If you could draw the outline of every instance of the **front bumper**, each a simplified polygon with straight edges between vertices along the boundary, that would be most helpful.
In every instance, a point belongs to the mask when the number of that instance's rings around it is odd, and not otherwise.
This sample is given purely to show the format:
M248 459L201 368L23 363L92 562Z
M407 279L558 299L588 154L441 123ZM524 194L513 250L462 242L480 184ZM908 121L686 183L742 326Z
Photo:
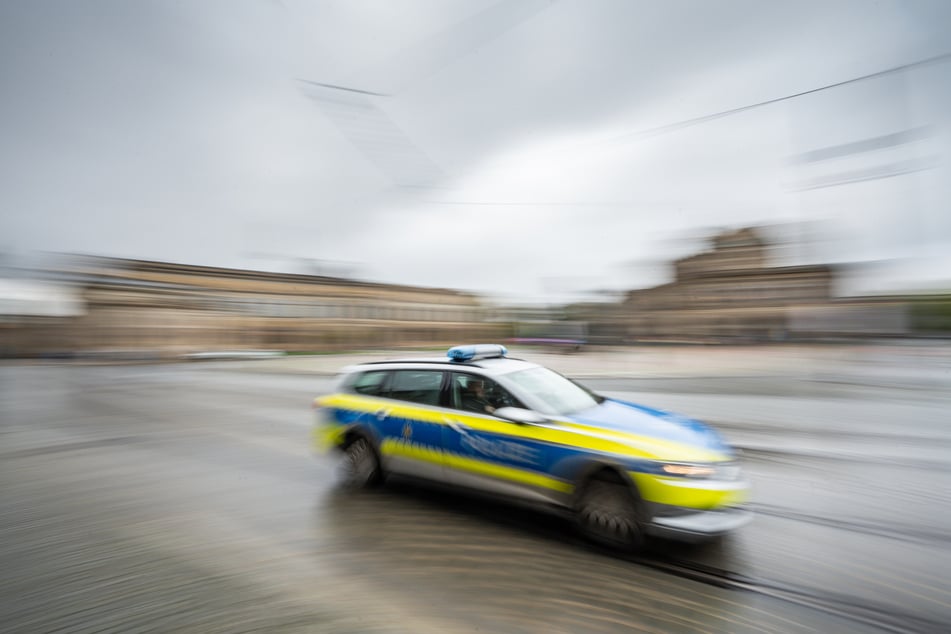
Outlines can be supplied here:
M662 516L656 516L647 527L647 532L651 535L664 538L676 539L680 541L700 541L730 532L748 523L752 518L752 513L741 507L730 507L713 510L700 510L678 515Z
M740 506L748 500L751 483L741 476L731 480L715 479L700 479L664 476L638 472L628 472L643 500L648 503L668 507L701 510L721 509Z

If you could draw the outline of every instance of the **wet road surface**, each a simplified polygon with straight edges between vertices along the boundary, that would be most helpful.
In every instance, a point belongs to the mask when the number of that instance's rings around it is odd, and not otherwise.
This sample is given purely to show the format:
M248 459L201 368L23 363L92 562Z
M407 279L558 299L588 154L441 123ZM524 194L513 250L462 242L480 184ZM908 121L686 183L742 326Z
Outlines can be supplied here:
M310 400L330 386L327 378L232 371L224 364L145 366L0 366L0 622L6 632L177 631L218 632L940 632L951 623L951 402L943 391L872 388L855 385L819 388L777 380L723 381L713 390L707 380L598 379L585 381L602 392L708 419L742 449L754 487L755 521L728 538L694 547L659 541L636 560L598 551L573 536L567 519L397 480L373 492L346 492L334 486L332 457L313 457L309 451Z

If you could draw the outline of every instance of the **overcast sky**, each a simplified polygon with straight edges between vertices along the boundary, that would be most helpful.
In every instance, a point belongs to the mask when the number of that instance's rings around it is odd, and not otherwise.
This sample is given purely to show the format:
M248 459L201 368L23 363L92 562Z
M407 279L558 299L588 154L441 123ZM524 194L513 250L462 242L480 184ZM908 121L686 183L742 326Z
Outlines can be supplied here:
M0 4L0 249L16 262L38 251L71 252L259 269L348 273L372 280L469 289L518 301L556 301L579 297L582 290L642 287L665 281L663 262L702 246L695 238L718 228L763 224L805 227L813 246L788 252L785 260L886 261L865 284L866 289L951 279L951 62L948 58L683 127L679 122L776 99L951 53L951 2L935 1L751 1L516 0L160 1L6 0Z

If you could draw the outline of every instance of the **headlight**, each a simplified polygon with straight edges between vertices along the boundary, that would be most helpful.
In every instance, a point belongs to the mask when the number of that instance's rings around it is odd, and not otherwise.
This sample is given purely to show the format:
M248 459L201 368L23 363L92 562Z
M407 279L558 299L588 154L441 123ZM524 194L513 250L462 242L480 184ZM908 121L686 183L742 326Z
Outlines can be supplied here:
M702 478L708 478L716 473L716 469L708 465L686 464L664 464L661 468L666 474L689 477Z
M692 478L725 480L728 481L739 479L740 475L740 466L735 462L723 462L725 463L701 464L679 463L673 463L663 464L661 467L662 472L669 475Z

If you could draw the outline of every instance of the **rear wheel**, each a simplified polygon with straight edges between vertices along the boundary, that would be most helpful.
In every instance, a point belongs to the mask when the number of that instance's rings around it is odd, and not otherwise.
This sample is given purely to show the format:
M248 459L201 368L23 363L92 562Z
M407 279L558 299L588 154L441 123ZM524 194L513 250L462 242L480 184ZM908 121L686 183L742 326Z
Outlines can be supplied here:
M344 457L340 467L340 480L344 485L354 488L365 488L375 486L383 480L383 474L378 455L369 441L362 436L354 439L344 448Z
M641 547L644 539L642 519L638 500L628 487L615 476L606 474L597 476L586 483L579 498L576 510L576 520L581 531L587 538L609 548L626 551L634 551Z

